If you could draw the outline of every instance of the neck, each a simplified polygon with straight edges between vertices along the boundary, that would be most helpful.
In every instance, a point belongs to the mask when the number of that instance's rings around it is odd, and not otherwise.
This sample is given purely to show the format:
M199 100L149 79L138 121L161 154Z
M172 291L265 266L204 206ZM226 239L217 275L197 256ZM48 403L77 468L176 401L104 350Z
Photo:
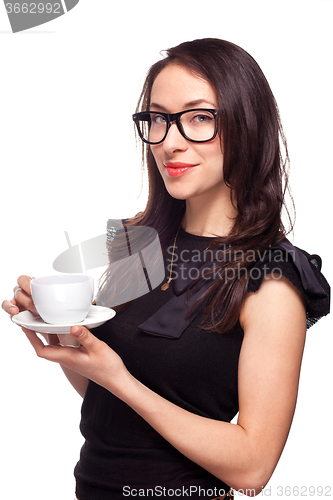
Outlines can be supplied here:
M227 187L221 197L221 192L217 193L216 197L210 195L210 199L199 197L193 198L186 200L186 211L182 222L182 226L185 231L192 234L211 237L222 236L227 236L230 232L234 224L234 220L237 214L236 210L231 203L230 194L230 189Z

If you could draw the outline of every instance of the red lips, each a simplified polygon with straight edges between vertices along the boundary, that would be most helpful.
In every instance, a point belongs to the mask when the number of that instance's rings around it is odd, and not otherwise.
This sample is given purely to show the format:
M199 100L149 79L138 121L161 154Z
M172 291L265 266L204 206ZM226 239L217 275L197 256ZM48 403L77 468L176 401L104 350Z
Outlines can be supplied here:
M195 167L196 165L184 163L182 162L166 162L164 165L169 176L174 177L178 177L183 175L191 169Z

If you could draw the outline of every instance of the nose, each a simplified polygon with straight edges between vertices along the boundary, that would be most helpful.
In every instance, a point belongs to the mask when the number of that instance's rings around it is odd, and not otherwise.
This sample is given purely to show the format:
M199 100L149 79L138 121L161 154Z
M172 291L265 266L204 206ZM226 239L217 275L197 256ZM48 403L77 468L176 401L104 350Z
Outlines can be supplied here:
M178 128L176 122L171 122L167 135L163 142L163 147L166 153L170 154L179 151L186 151L188 147L188 141L183 137Z

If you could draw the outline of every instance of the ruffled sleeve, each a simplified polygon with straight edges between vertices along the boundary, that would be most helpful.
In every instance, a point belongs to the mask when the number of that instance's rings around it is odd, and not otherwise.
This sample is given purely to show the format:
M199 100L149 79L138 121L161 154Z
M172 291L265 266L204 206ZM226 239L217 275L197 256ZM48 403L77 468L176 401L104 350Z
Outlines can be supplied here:
M283 275L290 280L293 284L302 294L305 300L307 319L307 329L313 325L322 317L326 315L330 312L330 287L327 281L321 272L322 261L318 255L310 255L305 251L294 246L286 240L278 243L265 252L261 259L255 263L251 270L248 288L248 292L256 292L259 288L264 277L269 274Z

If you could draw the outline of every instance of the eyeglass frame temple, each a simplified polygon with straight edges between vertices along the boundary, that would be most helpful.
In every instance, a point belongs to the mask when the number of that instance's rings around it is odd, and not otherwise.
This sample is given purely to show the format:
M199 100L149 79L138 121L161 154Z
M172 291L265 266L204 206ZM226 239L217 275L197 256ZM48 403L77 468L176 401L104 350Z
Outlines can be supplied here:
M171 114L169 113L149 111L139 112L132 115L132 118L136 125L140 136L141 140L147 144L155 145L160 144L164 141L167 135L169 130L172 123L176 123L178 129L182 136L187 140L194 143L203 143L212 141L216 137L218 129L218 124L216 118L219 112L215 109L203 108L194 108L192 109L186 110L176 113ZM191 139L187 137L180 122L180 118L183 114L192 111L206 111L212 113L215 119L215 128L213 136L209 139L204 141L198 141ZM165 134L162 140L157 142L150 142L145 139L141 133L140 128L138 124L138 118L145 114L149 114L154 113L161 115L165 117L167 121L167 125Z

